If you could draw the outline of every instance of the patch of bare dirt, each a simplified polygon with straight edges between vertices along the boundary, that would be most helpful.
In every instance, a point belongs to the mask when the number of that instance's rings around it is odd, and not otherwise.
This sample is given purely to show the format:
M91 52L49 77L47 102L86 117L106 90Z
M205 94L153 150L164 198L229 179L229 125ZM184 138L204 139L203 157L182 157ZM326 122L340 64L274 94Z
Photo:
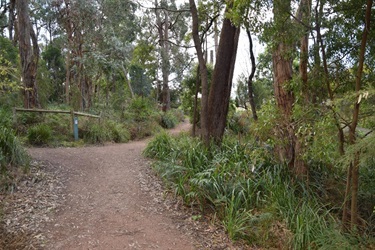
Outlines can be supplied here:
M60 174L62 172L57 168L51 165L47 166L33 160L28 173L11 173L12 177L16 179L14 184L5 192L0 194L0 249L38 249L42 248L46 238L41 228L52 220L53 213L62 205L65 198L63 191L64 187Z
M0 201L4 204L3 219L4 223L0 229L0 234L7 234L15 246L18 235L24 242L14 249L241 249L245 246L232 244L221 228L196 215L194 209L183 206L181 202L166 192L160 180L151 169L151 162L140 155L148 142L144 140L122 144L114 144L98 147L70 148L32 148L28 151L35 160L30 176L22 181L12 195L0 196ZM184 123L169 132L173 134L189 130L190 124Z

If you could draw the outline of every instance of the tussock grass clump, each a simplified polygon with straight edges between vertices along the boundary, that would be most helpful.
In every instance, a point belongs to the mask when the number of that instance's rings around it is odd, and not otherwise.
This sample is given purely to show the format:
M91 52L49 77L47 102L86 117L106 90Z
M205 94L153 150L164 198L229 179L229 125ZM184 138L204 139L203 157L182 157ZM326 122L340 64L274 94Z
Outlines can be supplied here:
M176 117L174 112L172 111L166 111L168 112L163 112L161 115L161 120L160 125L164 128L170 129L175 127L178 122L179 122L177 117Z
M327 249L348 248L352 246L350 240L340 232L338 220L330 209L329 204L324 204L311 189L302 183L291 179L287 167L275 164L270 157L259 153L264 151L254 144L241 144L234 140L225 139L221 147L213 145L208 149L197 139L183 135L175 138L163 132L154 138L149 144L144 152L146 156L156 158L154 168L166 182L168 187L177 195L181 196L186 204L197 207L203 211L212 211L221 222L230 237L234 240L245 240L250 244L268 248L313 249Z
M167 159L169 154L173 151L173 147L175 143L173 137L169 136L166 132L162 132L155 136L155 137L147 146L143 153L145 156L162 160L163 159Z
M48 144L51 141L52 137L52 131L51 127L46 124L38 124L29 128L27 136L28 142L32 145L34 145L39 146Z
M1 116L0 123L0 127L4 127L11 128L12 126L12 116L10 111L2 108L0 108L0 118Z
M142 139L155 134L161 131L162 129L160 126L158 121L152 118L152 119L145 121L140 122L128 121L127 124L130 134L130 138L133 140Z
M12 176L11 172L15 172L25 170L29 167L29 157L27 153L24 149L12 130L8 128L0 126L0 191L10 189L14 184L14 176Z
M18 166L27 165L29 161L29 159L28 155L26 152L12 130L8 128L4 127L0 127L0 163L2 167L6 166L7 165L20 165Z
M108 121L106 125L109 131L109 135L110 139L111 140L116 143L124 143L129 141L130 139L130 133L125 127L123 124L115 122L116 121Z
M85 142L93 144L102 144L107 141L108 141L110 137L109 130L99 124L95 123L87 123L87 125L83 131L82 130L84 140Z
M108 142L123 143L129 141L130 137L130 132L126 129L124 124L109 120L105 122L100 123L96 122L94 123L86 122L83 127L79 134L82 134L83 138L86 143L95 144L102 144Z
M252 121L252 119L250 113L247 111L243 111L241 112L236 112L230 115L229 119L228 120L228 129L232 131L235 134L244 134L250 130L250 121Z

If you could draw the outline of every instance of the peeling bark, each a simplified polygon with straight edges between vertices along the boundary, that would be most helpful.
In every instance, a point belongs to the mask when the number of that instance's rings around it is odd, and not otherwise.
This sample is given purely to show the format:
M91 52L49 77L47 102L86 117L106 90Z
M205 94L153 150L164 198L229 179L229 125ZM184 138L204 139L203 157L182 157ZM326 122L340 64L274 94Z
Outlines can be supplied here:
M209 137L217 143L221 142L225 130L229 105L233 74L237 51L240 29L233 25L229 19L225 18L222 26L218 51L217 58L213 74L213 77L210 89L208 104L208 121ZM232 4L228 4L226 12L232 7Z
M39 56L39 50L36 36L32 28L29 15L28 0L20 0L16 2L16 6L18 14L18 26L19 48L22 70L22 80L24 87L23 94L24 92L24 108L32 108L39 107L38 92L36 76L37 72L37 68Z
M200 80L202 90L201 105L201 120L200 118L201 125L202 137L204 141L207 146L209 145L208 128L208 75L206 63L204 56L200 38L199 35L199 22L197 9L194 0L189 0L190 6L190 10L192 14L192 34L199 62Z

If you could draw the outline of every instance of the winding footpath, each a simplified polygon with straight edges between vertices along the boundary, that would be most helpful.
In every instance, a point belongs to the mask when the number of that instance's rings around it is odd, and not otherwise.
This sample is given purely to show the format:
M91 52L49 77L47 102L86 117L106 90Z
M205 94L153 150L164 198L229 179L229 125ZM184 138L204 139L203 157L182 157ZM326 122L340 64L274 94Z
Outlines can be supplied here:
M147 144L147 140L119 144L112 144L104 146L98 146L78 148L32 148L28 151L35 160L45 162L60 169L65 187L62 196L62 204L57 210L53 212L51 222L43 229L47 238L45 249L196 249L198 244L191 233L183 230L178 217L174 216L167 210L162 208L160 197L163 197L163 191L159 184L152 182L154 177L150 169L150 162L141 155ZM188 123L182 123L172 133L190 129Z

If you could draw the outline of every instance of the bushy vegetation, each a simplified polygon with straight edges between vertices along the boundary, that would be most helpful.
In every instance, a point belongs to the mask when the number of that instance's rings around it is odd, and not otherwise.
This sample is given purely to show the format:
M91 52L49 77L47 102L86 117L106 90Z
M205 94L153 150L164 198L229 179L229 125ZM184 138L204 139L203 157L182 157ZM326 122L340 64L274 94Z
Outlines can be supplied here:
M26 152L17 138L12 130L12 129L6 127L0 126L0 161L2 172L5 171L7 166L22 166L27 165L28 161L28 157Z
M169 128L174 128L178 122L178 118L170 111L164 112L166 113L161 114L161 120L160 125L164 128L171 129Z
M28 140L28 141L30 144L39 146L43 145L47 145L52 138L52 129L46 124L38 124L29 128L27 136Z
M86 143L97 144L102 144L105 142L110 142L110 141L118 143L123 143L129 141L130 137L130 134L123 124L117 123L113 121L108 121L106 122L94 122L86 123L84 128L80 131Z
M228 117L228 129L235 134L239 134L243 135L248 134L252 120L251 116L250 111L246 110L244 111L235 112Z
M123 122L125 123L130 133L130 137L132 140L146 138L144 137L150 136L159 131L160 131L161 115L159 111L155 102L149 98L141 97L137 97L133 99L125 109Z
M82 132L85 142L95 144L100 144L106 142L104 141L109 141L110 136L109 133L108 129L105 128L99 124L95 123L88 123L86 128Z
M102 144L106 142L124 143L130 140L141 139L161 131L162 128L173 128L184 119L184 113L180 110L171 110L167 112L163 112L159 110L156 104L152 99L143 97L136 97L128 102L123 111L99 106L90 113L100 114L101 119L81 116L78 117L79 138L82 139L78 142L74 142L72 126L71 116L67 114L37 113L17 112L15 128L19 137L26 137L28 144L39 146L45 145L50 146L78 146L84 143L93 144ZM1 123L6 123L8 127L13 127L12 117L11 113L7 111ZM50 105L46 109L55 110L67 110L70 108L65 105Z
M13 185L12 176L9 172L20 169L27 169L29 162L29 157L27 153L20 142L15 135L14 131L10 128L10 121L6 121L6 116L5 119L1 122L0 127L0 191L4 189L8 189ZM7 112L3 110L0 110L1 114L6 114Z
M212 212L222 223L230 237L235 240L244 240L253 245L257 245L266 248L313 249L348 249L357 247L361 240L344 234L340 230L339 216L336 203L320 196L320 187L327 185L327 178L313 179L309 186L291 178L286 166L278 164L273 160L272 153L255 143L247 143L241 144L235 140L226 138L221 147L211 146L211 150L207 149L200 140L183 135L176 138L163 133L156 136L149 144L144 152L146 156L158 159L154 164L154 168L166 182L167 186L177 195L181 196L186 204L197 207L203 212ZM334 176L328 179L334 181ZM330 195L326 193L322 196Z

